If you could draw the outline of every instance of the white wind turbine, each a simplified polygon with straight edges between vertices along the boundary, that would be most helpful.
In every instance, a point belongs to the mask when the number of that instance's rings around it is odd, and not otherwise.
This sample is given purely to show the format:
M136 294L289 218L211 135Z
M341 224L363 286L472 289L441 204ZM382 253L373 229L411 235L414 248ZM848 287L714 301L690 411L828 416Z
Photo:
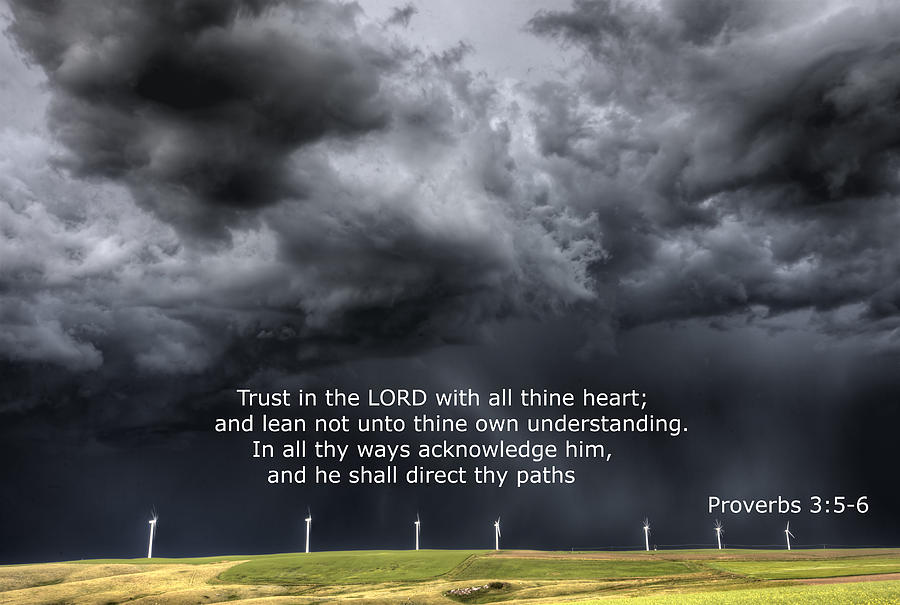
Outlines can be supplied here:
M721 522L717 519L714 526L717 538L718 548L720 551L722 548L721 534L723 533L723 526Z
M790 532L789 526L789 522L788 521L786 527L784 531L786 539L787 547L788 550L791 550L791 546L790 539L795 536Z
M414 524L415 528L415 550L418 551L419 549L420 524L419 515L417 512L417 517Z
M155 529L158 519L157 513L153 512L152 515L153 515L149 522L150 528L150 532L148 552L147 558L152 558L153 542L155 534Z
M306 519L305 517L306 529L305 552L308 553L310 552L310 539L311 519L312 521L311 514L309 507Z
M495 550L499 550L499 540L501 536L500 525L500 516L494 523L495 533Z
M643 529L645 536L645 550L649 552L649 537L650 529L649 520L645 517L643 524Z

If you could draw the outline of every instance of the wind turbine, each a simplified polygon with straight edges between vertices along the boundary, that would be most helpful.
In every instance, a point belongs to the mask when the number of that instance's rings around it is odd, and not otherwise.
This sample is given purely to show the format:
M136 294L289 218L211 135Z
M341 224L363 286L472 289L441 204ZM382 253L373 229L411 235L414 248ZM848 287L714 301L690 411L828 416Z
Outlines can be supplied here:
M790 539L795 536L790 532L789 525L789 520L784 531L786 539L787 547L788 550L791 550L791 546Z
M153 542L155 534L155 529L158 519L157 513L153 512L152 517L149 521L150 529L149 543L148 552L147 558L152 558Z
M312 519L310 511L308 507L308 513L306 519L305 517L306 529L305 552L308 553L310 552L310 537L311 521Z
M649 520L645 517L643 524L643 528L645 536L645 550L649 552L649 537L650 529Z
M717 519L714 526L717 538L718 548L720 550L722 549L721 534L724 532L722 523Z
M500 525L500 517L494 522L495 534L495 550L499 550L499 540L501 536Z
M419 549L420 522L420 521L418 512L417 517L414 524L415 528L415 550L418 551Z

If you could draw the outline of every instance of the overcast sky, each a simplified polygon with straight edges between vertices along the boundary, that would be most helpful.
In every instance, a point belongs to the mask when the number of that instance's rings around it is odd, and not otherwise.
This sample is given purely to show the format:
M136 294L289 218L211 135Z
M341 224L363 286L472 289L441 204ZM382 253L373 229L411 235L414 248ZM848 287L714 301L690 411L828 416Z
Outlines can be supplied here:
M509 547L559 548L640 544L640 519L652 516L660 545L711 541L705 499L710 492L743 497L870 496L870 514L802 516L793 524L800 543L897 543L900 529L890 516L900 502L895 481L900 305L900 108L900 8L884 2L562 1L473 2L188 1L10 2L1 6L6 35L0 41L0 474L0 562L140 554L149 507L161 510L160 555L292 551L301 535L299 511L315 507L322 548L401 546L395 521L421 510L428 546L479 546L491 537L489 521L503 512ZM243 442L212 435L211 419L233 412L233 388L360 388L411 384L431 388L523 386L542 388L647 391L659 415L680 415L691 428L689 437L612 439L621 455L612 466L580 465L577 486L495 490L269 488L259 483L259 467L246 460ZM735 543L778 542L781 517L726 518ZM558 508L569 512L554 524L540 519Z

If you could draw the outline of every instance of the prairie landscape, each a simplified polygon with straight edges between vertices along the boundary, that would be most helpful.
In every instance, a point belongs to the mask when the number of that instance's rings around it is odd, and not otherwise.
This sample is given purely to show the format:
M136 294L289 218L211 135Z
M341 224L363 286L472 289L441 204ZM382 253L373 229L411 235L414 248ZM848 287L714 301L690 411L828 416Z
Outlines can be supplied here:
M900 602L900 549L869 549L768 551L724 550L596 552L423 550L419 551L353 551L166 559L114 559L2 566L0 570L0 604L137 604L168 603L179 604L237 602L252 604L302 604L351 602L366 605L397 603L414 604L488 603L533 604L570 603L657 605L796 603L861 603L877 605Z

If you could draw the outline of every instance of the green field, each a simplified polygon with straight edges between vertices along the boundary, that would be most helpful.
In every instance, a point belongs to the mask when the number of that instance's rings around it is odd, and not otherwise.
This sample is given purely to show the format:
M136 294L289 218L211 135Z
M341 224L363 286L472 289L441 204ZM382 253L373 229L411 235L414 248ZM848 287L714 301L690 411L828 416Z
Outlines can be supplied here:
M647 561L618 560L560 559L544 559L481 557L474 560L464 569L453 575L457 579L491 579L495 578L507 580L612 579L657 577L691 573L695 571L688 562L659 560Z
M853 550L760 551L722 550L598 552L488 551L425 550L421 551L354 551L169 559L92 560L42 564L0 566L0 605L59 603L109 605L125 603L132 605L242 602L252 605L347 603L362 605L437 605L497 603L544 605L558 603L605 605L695 605L704 603L734 605L845 603L875 605L900 602L900 549L857 549Z
M234 566L219 576L222 581L249 584L303 585L308 584L363 584L377 582L406 582L432 579L448 573L471 557L486 551L425 550L421 551L350 551L262 557Z

